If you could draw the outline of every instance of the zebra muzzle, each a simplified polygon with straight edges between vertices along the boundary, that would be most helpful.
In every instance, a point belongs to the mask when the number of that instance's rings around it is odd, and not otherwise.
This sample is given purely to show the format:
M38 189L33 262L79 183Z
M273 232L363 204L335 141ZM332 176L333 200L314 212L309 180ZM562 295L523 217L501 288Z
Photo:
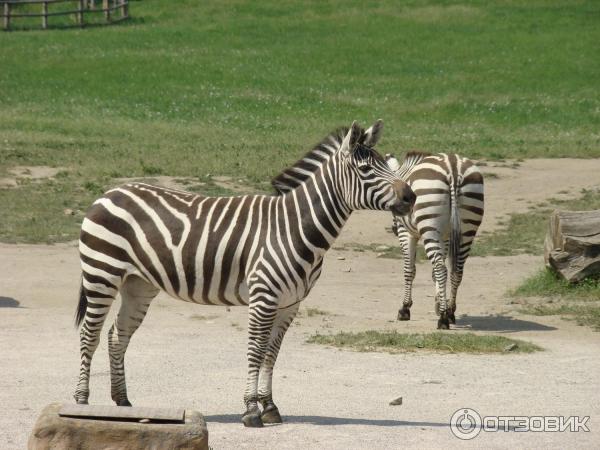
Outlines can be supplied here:
M396 201L390 206L390 210L393 214L398 215L406 215L410 213L414 204L416 200L416 196L408 184L401 181L396 181L393 185L393 189L396 196Z

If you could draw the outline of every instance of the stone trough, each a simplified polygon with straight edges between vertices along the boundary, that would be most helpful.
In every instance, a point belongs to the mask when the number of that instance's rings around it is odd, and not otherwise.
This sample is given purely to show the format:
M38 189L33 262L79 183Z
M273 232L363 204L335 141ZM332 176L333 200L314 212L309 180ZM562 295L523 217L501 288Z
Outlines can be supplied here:
M117 449L121 450L156 449L173 449L208 450L208 433L205 420L199 412L193 410L81 405L53 403L44 408L35 425L28 443L28 450L66 450Z

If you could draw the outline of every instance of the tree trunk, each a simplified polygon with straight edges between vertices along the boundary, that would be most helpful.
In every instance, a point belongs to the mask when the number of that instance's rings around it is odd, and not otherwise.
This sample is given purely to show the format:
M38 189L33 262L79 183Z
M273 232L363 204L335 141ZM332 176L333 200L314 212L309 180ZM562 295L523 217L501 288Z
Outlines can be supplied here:
M544 254L546 266L553 269L570 282L577 282L591 276L600 275L600 210L575 212L554 210L550 218L549 230L546 236Z

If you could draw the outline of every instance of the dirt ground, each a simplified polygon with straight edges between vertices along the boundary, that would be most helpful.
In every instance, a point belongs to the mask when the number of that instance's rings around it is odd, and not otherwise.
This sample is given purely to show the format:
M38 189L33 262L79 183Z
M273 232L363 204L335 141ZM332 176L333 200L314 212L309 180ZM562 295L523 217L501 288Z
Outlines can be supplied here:
M418 265L412 321L395 322L402 290L401 261L377 258L374 253L332 250L327 256L323 274L286 337L275 371L274 394L285 424L245 430L240 422L246 371L245 351L246 309L189 305L160 294L130 346L126 363L130 398L136 406L191 408L203 412L208 423L210 446L215 449L356 448L381 449L406 447L529 448L598 448L600 437L600 334L556 317L534 317L519 314L505 292L542 267L542 258L530 256L472 258L468 261L458 305L458 324L450 333L462 330L498 334L532 341L546 350L535 354L471 355L424 353L396 354L350 352L304 343L312 333L385 329L413 332L435 330L430 266L426 263ZM71 402L79 367L78 336L73 324L80 270L75 243L51 246L0 245L0 449L23 449L40 409L52 401ZM577 195L580 189L600 186L600 161L562 160L526 160L517 168L485 166L485 171L499 175L486 181L486 217L483 227L493 231L499 218L554 196ZM482 432L473 441L461 441L452 435L448 423L454 412L468 406L483 416L589 416L589 433ZM386 213L367 212L354 214L336 245L372 242L395 245L395 238L383 230L391 223ZM107 346L104 337L92 366L91 404L110 404ZM318 308L330 314L308 317L305 307ZM403 406L389 406L389 402L402 395Z

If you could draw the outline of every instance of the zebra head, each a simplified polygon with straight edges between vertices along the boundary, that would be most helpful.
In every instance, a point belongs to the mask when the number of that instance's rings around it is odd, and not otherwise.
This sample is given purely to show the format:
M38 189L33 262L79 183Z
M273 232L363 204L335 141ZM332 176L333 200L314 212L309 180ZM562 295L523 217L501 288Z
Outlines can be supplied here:
M405 215L410 213L416 197L412 190L388 165L385 160L374 148L380 137L383 127L383 122L379 120L371 127L364 132L354 121L343 140L340 147L340 154L343 167L346 202L353 209L389 210L398 215Z

